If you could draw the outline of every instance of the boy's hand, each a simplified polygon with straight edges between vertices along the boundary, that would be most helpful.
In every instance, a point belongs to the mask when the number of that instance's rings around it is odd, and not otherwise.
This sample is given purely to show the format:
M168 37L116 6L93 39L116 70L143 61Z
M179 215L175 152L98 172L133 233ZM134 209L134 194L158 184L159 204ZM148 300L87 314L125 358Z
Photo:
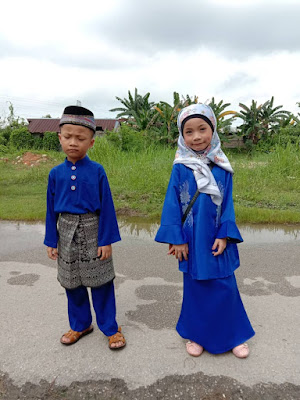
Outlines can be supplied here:
M100 257L100 260L105 260L112 256L112 247L111 245L108 245L99 247L98 248L97 256Z
M183 259L188 260L188 254L189 252L187 243L179 245L177 245L169 244L169 252L166 254L171 255L175 255L176 259L179 259L181 262Z
M57 260L58 256L58 253L57 248L47 247L47 254L49 258L53 260Z
M225 238L221 238L223 239L216 239L213 245L212 250L213 250L212 254L215 256L217 256L223 253L227 245L227 239ZM217 251L214 250L218 249L217 250Z

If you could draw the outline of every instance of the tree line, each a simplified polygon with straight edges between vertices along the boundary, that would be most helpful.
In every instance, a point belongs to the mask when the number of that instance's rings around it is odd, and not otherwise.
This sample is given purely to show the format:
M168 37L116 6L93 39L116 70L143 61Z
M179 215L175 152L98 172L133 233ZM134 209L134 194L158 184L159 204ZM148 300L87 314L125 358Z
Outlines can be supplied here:
M282 109L283 105L275 106L273 97L262 104L259 104L253 100L250 106L239 103L240 110L236 111L229 108L230 104L223 101L216 102L214 96L207 104L212 108L218 121L218 131L222 141L226 141L226 138L233 133L233 129L232 124L235 119L240 118L242 122L236 129L236 134L242 136L245 143L249 143L256 145L261 140L265 140L277 134L281 128L292 127L300 126L299 122L300 114L294 115L290 112ZM139 94L136 88L133 95L128 90L128 98L115 97L123 106L109 110L112 112L118 112L117 117L122 119L124 124L126 124L136 131L145 132L157 132L160 141L170 144L176 142L178 134L177 124L177 117L180 110L185 107L192 104L198 103L198 96L181 96L176 92L173 93L173 105L163 101L157 103L150 101L150 91L144 95Z
M180 110L188 105L195 104L199 101L197 96L180 96L178 92L173 93L173 104L162 101L156 103L150 100L150 92L141 96L136 88L133 94L128 90L128 98L115 97L122 105L109 111L118 112L117 117L121 122L121 129L117 132L107 132L107 140L126 151L135 148L143 148L149 144L160 144L170 146L176 145L178 135L177 122L177 117ZM222 100L217 102L214 97L207 103L213 110L218 121L218 132L222 142L226 142L233 134L241 136L247 149L269 150L277 144L284 145L289 143L300 145L300 112L296 115L283 109L281 105L275 106L273 96L261 105L253 100L250 105L239 103L240 110L231 110L230 105ZM59 142L56 132L47 132L41 137L30 135L25 120L15 115L13 106L10 102L9 109L9 115L4 120L0 118L0 153L6 153L10 146L14 148L26 148L50 150L60 150ZM242 123L233 128L233 123L238 117ZM300 107L300 101L296 104Z

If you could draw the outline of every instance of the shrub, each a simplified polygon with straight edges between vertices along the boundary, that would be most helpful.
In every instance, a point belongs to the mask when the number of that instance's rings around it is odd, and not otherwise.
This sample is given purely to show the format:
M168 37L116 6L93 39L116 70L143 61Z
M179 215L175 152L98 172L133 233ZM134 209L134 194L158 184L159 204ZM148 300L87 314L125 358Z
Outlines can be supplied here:
M125 151L139 151L145 148L145 139L142 133L135 130L123 124L118 131L108 132L107 135L107 140L111 143L115 145L119 149Z
M43 149L43 137L38 136L34 136L33 141L33 149L39 150Z
M33 143L33 138L29 131L28 131L27 127L19 127L21 128L14 129L11 134L10 137L10 142L12 146L18 149L22 149L23 148L28 149L32 147Z
M6 143L8 143L10 139L11 134L13 130L12 129L10 126L7 126L7 127L0 130L0 135L1 135L6 139Z
M4 147L7 143L7 140L3 134L1 132L0 134L0 145L4 145Z
M55 132L46 132L44 133L43 142L43 148L46 150L50 150L59 151L60 149L60 144L58 136L59 135Z
M165 147L167 142L161 139L161 133L159 130L151 129L142 131L138 131L124 124L118 131L114 131L108 132L105 136L108 142L118 149L122 151L133 151L138 152L149 148L150 147L156 148L159 147ZM172 146L170 143L168 146Z
M283 148L286 148L289 144L296 145L299 149L300 143L300 126L296 125L297 126L288 126L280 129L278 133L271 136L266 137L265 139L260 141L256 147L256 149L260 151L271 152L275 151L275 147L278 145Z
M8 150L7 146L6 146L2 144L0 144L0 155L5 154L9 151Z
M295 126L289 126L281 129L277 138L277 141L279 145L286 146L288 142L289 143L299 145L300 143L300 126L299 124L294 127Z

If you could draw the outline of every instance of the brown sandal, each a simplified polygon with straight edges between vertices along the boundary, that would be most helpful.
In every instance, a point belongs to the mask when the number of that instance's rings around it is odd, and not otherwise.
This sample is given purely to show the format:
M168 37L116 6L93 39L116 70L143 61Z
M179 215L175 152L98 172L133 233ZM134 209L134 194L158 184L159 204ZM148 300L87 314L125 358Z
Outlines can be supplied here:
M124 336L121 331L121 327L119 327L117 333L111 336L108 336L109 342L109 348L113 350L117 350L122 348L126 346L126 341ZM122 345L118 347L112 347L111 345L114 343L119 343L117 342L122 342Z
M93 332L93 326L91 325L90 327L85 330L81 332L78 332L71 329L67 332L61 337L60 342L64 345L70 345L75 344L78 340L87 335ZM64 337L70 339L70 341L68 342L63 342L62 340Z

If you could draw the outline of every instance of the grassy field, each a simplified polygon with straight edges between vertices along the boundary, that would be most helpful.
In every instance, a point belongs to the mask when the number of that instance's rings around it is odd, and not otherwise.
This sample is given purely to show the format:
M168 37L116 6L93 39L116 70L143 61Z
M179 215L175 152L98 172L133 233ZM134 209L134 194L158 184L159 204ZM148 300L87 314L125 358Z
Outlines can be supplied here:
M235 170L234 181L234 196L237 221L244 223L300 223L300 151L289 145L286 149L278 147L273 153L248 155L236 153L227 153ZM110 183L118 215L139 216L155 221L159 219L174 157L174 149L156 149L151 147L146 150L131 152L123 152L114 147L104 139L99 139L89 154L90 158L101 163L106 170ZM48 173L53 166L63 161L64 157L63 153L47 152L47 157L45 161L33 166L24 165L22 160L17 163L16 157L23 153L6 155L4 159L0 160L0 219L11 220L24 220L31 221L44 220L46 207L46 190Z

